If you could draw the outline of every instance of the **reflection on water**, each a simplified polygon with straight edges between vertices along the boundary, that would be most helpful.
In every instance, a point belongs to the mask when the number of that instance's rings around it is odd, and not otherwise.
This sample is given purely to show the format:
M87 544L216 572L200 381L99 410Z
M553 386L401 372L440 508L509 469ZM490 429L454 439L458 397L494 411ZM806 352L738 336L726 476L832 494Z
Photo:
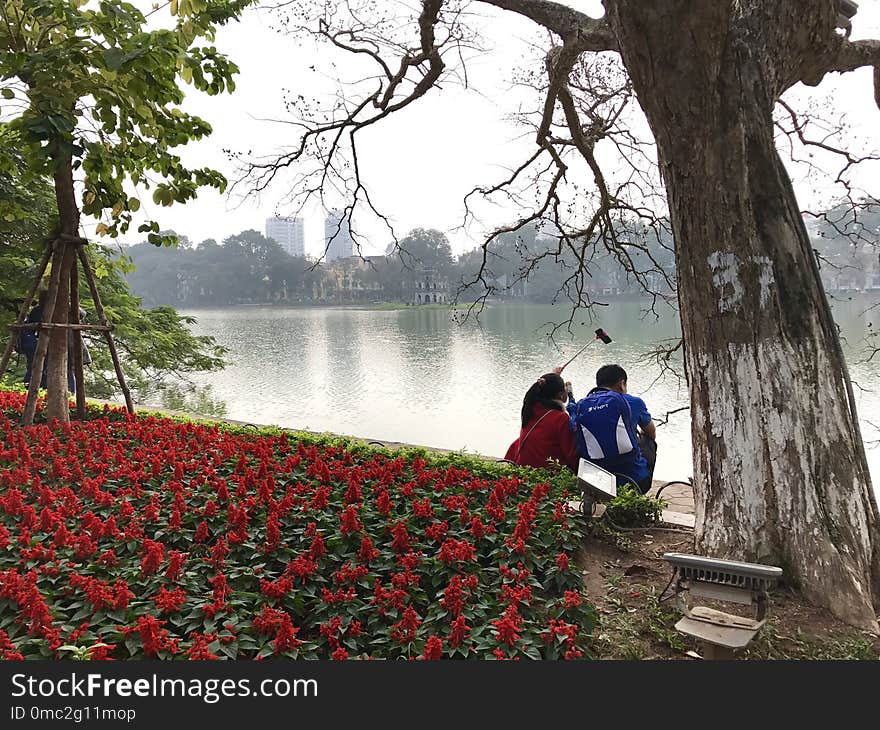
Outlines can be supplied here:
M415 308L396 311L375 311L334 308L244 307L185 311L197 318L194 333L211 335L229 349L229 365L224 371L195 377L199 384L212 386L212 396L225 402L228 417L256 422L472 451L501 456L518 433L518 415L525 389L541 374L568 359L601 324L613 338L611 345L594 344L564 372L580 396L589 388L599 365L616 361L628 370L630 392L644 397L655 419L688 403L685 383L670 375L662 376L660 366L644 357L658 342L679 337L677 320L673 312L643 318L639 303L616 303L601 311L601 322L575 322L575 340L561 339L559 347L549 343L540 328L561 315L557 307L533 305L496 306L485 310L478 324L456 325L445 310ZM856 392L866 440L880 439L876 429L866 423L880 408L880 356L872 362L857 362L858 349L871 329L859 315L869 304L864 301L834 302L835 314L846 338ZM692 474L688 414L683 412L672 415L658 431L659 454L656 475L660 478L683 478ZM880 482L880 448L868 450L875 482ZM880 326L880 311L874 311L874 328Z

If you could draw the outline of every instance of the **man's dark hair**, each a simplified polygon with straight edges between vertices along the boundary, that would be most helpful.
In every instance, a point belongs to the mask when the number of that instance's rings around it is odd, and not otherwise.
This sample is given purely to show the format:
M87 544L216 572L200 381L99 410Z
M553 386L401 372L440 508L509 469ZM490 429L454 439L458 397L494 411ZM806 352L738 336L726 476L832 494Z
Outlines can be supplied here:
M627 382L627 375L625 370L619 365L614 364L601 366L596 374L596 383L597 387L609 388L621 381Z

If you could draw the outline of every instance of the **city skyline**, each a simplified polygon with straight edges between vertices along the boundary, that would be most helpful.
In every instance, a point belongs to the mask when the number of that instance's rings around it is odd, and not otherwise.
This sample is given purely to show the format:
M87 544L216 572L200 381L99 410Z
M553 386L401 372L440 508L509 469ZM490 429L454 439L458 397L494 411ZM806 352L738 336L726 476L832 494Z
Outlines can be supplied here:
M332 210L325 215L324 226L324 234L326 257L328 263L339 259L351 257L356 249L351 233L349 223L344 214L337 210Z
M290 256L299 257L305 257L304 228L304 222L300 217L275 217L267 218L265 222L265 236L279 244Z

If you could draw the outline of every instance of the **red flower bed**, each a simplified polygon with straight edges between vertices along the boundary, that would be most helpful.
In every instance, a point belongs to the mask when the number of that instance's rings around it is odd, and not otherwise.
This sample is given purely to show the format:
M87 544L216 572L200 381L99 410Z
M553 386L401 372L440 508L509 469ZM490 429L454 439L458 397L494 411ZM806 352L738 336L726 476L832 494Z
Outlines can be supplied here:
M0 658L66 657L76 648L94 658L260 658L274 656L306 658L583 658L593 613L580 594L581 577L568 555L579 545L580 525L565 509L565 490L547 483L530 484L500 467L453 457L399 456L317 440L300 442L281 432L252 433L106 410L87 421L22 428L16 424L25 396L0 391Z

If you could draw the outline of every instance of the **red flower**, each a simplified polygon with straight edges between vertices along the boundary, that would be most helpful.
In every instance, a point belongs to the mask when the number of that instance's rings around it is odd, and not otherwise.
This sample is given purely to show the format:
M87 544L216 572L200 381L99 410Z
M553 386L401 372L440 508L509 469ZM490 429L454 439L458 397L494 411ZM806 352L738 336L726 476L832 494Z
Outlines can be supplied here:
M264 605L262 611L253 618L253 628L260 634L270 635L277 632L278 628L285 613L283 610L274 608Z
M210 651L209 647L211 643L215 641L217 637L215 633L204 634L194 633L190 634L193 642L191 647L184 653L191 660L216 660L220 658Z
M148 576L154 574L161 566L165 558L164 545L160 542L145 538L142 544L142 550L141 571L144 576Z
M168 551L168 565L165 572L165 579L173 582L179 579L182 570L187 560L188 553L175 550Z
M392 508L392 505L388 491L384 489L378 493L376 499L376 507L378 512L382 515L387 517L390 513Z
M136 630L140 636L144 653L147 657L155 658L160 651L167 651L174 655L178 650L178 641L170 638L168 632L164 627L166 621L161 621L152 616L140 616L134 629L127 628L122 632L126 635Z
M134 595L125 582L120 580L117 583L114 588L114 593L112 601L113 609L117 611L126 609L128 607L130 600L134 598Z
M456 575L450 581L444 592L444 596L439 603L444 609L454 616L460 616L464 603L462 585L462 580L460 576Z
M561 501L554 502L554 507L553 522L566 524L566 518L570 511L570 509L565 501Z
M268 597L280 600L290 593L293 589L292 581L288 577L283 577L275 581L270 581L263 579L260 580L260 592L264 595Z
M315 492L310 503L310 508L314 511L323 510L328 504L331 493L331 488L323 486L315 490Z
M114 644L106 644L102 642L91 647L88 651L88 656L90 660L106 660L110 659L110 655L117 646Z
M209 534L207 522L203 520L199 524L194 535L194 543L200 543L205 542L209 539Z
M516 605L512 603L505 611L501 619L496 619L491 622L496 629L495 636L500 643L504 643L508 645L513 646L519 638L522 624L522 619L519 615Z
M358 518L356 510L352 507L348 507L342 514L340 520L340 530L343 536L359 532L362 528Z
M531 601L532 593L531 586L527 585L513 586L506 584L502 586L504 601L510 604L527 604Z
M128 415L107 407L87 421L20 428L15 422L25 397L0 392L0 600L8 607L10 636L0 631L0 660L33 653L32 640L53 651L65 643L91 644L91 659L128 656L121 646L98 646L101 634L137 638L137 656L215 659L219 646L240 646L240 658L253 657L267 643L281 656L294 656L302 640L317 641L321 656L347 657L356 640L378 656L396 656L403 646L426 659L445 658L451 652L486 655L467 620L489 621L500 658L520 658L537 635L571 660L585 655L580 626L549 617L579 613L585 596L545 577L575 567L566 554L548 552L545 546L568 544L579 532L565 505L566 495L545 483L532 487L519 478L489 478L458 467L429 465L425 459L350 452L340 447L299 442L289 435L231 433L223 428ZM217 621L218 633L187 633L179 618L189 613L191 602ZM524 566L507 566L518 552L528 554L529 567L547 587L541 601L532 600L534 578ZM113 628L108 612L133 610L132 626ZM467 617L471 606L494 605L503 602L496 615ZM392 644L381 646L382 624ZM370 596L360 588L367 579L373 587ZM281 606L296 605L296 618ZM337 607L345 616L325 617ZM75 617L82 605L87 623ZM528 606L528 622L517 612ZM487 539L501 531L505 541Z
M410 544L410 538L406 526L402 521L397 521L391 531L393 538L391 549L396 552L401 553L408 551Z
M332 660L340 661L348 659L349 655L346 649L339 647L332 652L331 657Z
M360 487L356 482L351 482L347 490L346 491L343 499L346 504L357 504L361 502L362 496Z
M441 546L439 558L442 562L448 565L452 565L461 562L469 562L474 560L475 554L474 546L470 543L464 540L459 541L449 537Z
M470 532L475 540L479 540L483 538L487 531L485 526L478 515L476 515L471 519L470 528Z
M541 636L543 641L548 644L552 643L555 638L560 637L564 637L566 647L573 648L578 630L576 625L567 623L561 620L551 619L548 631L544 632Z
M375 549L371 540L368 536L362 538L358 556L360 561L364 563L368 563L379 557L379 550Z
M425 651L421 657L425 660L441 660L443 647L442 640L436 636L432 636L427 639Z
M400 643L409 643L415 640L416 633L418 628L422 622L419 616L412 606L408 606L404 611L401 621L393 625L391 631L391 638Z
M293 626L290 615L285 612L281 617L276 637L274 641L274 649L276 654L283 653L294 649L301 645L301 641L295 638L299 629Z
M338 603L345 603L353 601L356 599L356 590L352 587L341 589L335 593L326 588L322 588L321 596L321 600L329 605L332 605Z
M304 584L306 579L317 572L317 565L309 555L302 555L287 565L287 572L301 579Z
M430 503L430 498L426 497L423 501L415 500L413 502L413 513L415 517L430 518L433 514L433 510Z
M309 549L309 553L313 559L318 559L325 554L326 554L327 550L325 546L323 538L321 534L316 534L313 539Z
M352 584L356 583L368 574L368 570L365 566L361 565L356 566L349 562L347 562L338 570L333 573L333 579L334 583L339 584L351 583Z
M226 558L230 551L224 539L220 539L211 547L211 557L210 561L213 566L219 569L224 566Z
M428 526L425 531L425 536L429 539L434 540L438 540L448 533L449 527L446 521L436 521Z
M153 599L157 607L161 613L172 613L176 612L183 606L186 601L186 593L181 589L168 590L161 586L158 593Z
M272 514L267 518L266 527L266 544L265 548L268 553L275 550L279 547L281 535L280 534L279 520L276 514Z
M326 637L332 646L338 645L338 640L337 636L341 630L342 626L342 619L339 615L331 617L326 623L319 624L319 631L321 635Z
M454 648L459 647L463 641L467 639L471 632L471 628L467 625L463 615L459 615L451 624L452 629L448 637L449 645Z

